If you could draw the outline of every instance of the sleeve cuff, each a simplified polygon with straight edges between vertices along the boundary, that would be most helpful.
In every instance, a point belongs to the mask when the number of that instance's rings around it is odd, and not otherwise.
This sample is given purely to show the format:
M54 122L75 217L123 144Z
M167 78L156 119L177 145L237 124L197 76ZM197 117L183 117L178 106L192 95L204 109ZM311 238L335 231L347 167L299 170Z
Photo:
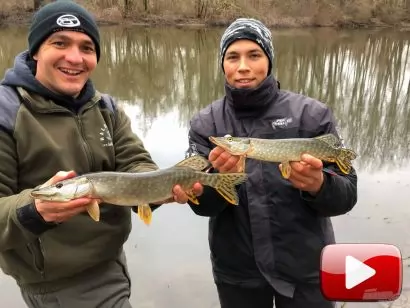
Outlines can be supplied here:
M59 225L56 223L52 223L46 222L38 212L34 204L31 203L25 206L21 207L16 210L17 218L22 226L29 231L36 235L40 235L46 231L54 228Z

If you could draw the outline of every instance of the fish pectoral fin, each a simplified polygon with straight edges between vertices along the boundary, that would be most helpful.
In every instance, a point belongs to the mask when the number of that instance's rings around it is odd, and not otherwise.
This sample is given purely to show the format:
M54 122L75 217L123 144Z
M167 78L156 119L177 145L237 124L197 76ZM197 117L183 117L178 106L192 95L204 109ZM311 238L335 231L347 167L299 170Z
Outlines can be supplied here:
M239 167L238 168L238 172L242 173L245 172L246 156L241 156L238 162Z
M210 162L206 159L203 157L199 155L196 155L189 157L181 161L174 166L179 167L188 167L198 171L202 171L207 168L210 164Z
M96 199L87 206L87 211L90 217L95 221L99 221L100 219L100 213L99 204Z
M190 190L185 192L187 195L189 200L193 203L197 205L199 205L199 201L196 196L193 192L194 191Z
M286 179L289 179L291 172L291 167L289 162L287 160L286 162L282 162L282 166L280 171L281 171L282 176Z
M141 204L143 205L138 205L138 215L143 222L147 225L151 225L150 224L152 220L152 212L151 207L147 204Z

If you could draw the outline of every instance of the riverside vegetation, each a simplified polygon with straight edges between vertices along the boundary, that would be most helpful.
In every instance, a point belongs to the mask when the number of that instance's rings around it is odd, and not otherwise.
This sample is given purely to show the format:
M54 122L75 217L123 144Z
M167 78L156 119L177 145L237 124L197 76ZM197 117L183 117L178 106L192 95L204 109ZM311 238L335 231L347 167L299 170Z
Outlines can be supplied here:
M333 27L358 27L391 26L410 29L410 0L290 0L286 1L278 0L128 0L76 0L95 15L100 24L118 24L131 25L135 24L150 25L170 25L225 26L238 17L256 17L272 27L304 27L308 26ZM0 25L5 26L28 23L32 14L37 8L52 0L0 0Z

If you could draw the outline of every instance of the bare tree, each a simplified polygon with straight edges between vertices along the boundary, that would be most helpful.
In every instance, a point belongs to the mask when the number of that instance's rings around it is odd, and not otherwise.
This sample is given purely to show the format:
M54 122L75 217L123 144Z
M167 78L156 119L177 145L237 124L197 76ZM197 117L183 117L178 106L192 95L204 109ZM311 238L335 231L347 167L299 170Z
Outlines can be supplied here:
M122 15L124 16L122 17L127 17L129 12L132 0L124 0L124 10Z
M197 18L205 18L207 15L209 7L209 1L207 0L197 0L196 3L196 14Z
M34 0L33 7L34 11L38 10L44 1L45 0Z

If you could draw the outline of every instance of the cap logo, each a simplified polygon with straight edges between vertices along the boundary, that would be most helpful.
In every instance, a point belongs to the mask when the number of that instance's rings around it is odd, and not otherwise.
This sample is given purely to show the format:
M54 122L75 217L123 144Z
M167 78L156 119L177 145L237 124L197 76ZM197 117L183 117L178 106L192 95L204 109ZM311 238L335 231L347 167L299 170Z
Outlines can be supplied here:
M68 14L66 14L59 17L56 22L59 26L64 27L70 27L68 28L80 26L80 24L81 24L79 20L76 16Z

